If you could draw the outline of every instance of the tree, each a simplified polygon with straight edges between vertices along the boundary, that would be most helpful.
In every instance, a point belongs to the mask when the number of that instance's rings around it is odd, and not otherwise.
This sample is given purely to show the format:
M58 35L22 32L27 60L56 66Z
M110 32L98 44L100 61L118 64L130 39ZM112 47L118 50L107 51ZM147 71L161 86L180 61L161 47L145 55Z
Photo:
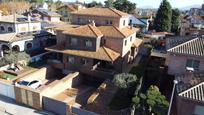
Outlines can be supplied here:
M45 0L30 0L31 3L41 3L45 2Z
M157 12L156 17L154 21L154 28L156 31L163 32L170 32L171 30L171 23L172 15L172 11L170 3L166 0L163 0Z
M85 6L89 8L92 7L97 7L95 6L99 7L102 7L103 6L101 2L92 1L91 3L85 4Z
M114 1L115 0L106 0L105 2L104 0L105 6L106 7L113 7L114 3L113 5Z
M180 32L180 27L181 23L180 18L181 14L179 10L180 9L173 9L172 12L172 21L171 32L175 33L177 36Z
M9 64L11 66L13 65L11 64L18 65L19 61L24 61L25 63L29 62L30 58L30 56L24 52L17 52L9 50L10 51L6 51L6 53L4 57L2 58L1 59L1 63L2 61L5 65Z
M129 2L131 1L125 0L116 0L113 4L114 8L116 8L118 10L128 13L134 13L136 8L136 4L134 3Z
M164 95L161 94L158 87L156 86L149 86L151 87L147 90L146 94L141 93L138 95L132 98L132 101L136 108L140 114L152 114L152 113L156 115L163 115L167 114L169 104Z

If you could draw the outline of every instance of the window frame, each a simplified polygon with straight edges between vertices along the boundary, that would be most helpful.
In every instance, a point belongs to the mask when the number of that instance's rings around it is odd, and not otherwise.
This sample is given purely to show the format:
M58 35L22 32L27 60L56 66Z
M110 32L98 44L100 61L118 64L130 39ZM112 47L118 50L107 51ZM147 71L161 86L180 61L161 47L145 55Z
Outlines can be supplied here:
M67 58L68 63L73 64L75 63L75 57L73 56L68 56L68 60Z
M191 59L187 59L186 62L186 67L190 67L196 70L199 70L200 62L200 60Z
M85 46L89 48L93 47L93 44L91 40L85 40ZM92 44L89 44L90 43Z
M76 46L78 43L78 39L73 37L71 37L70 40L70 45L72 46ZM75 40L77 41L72 41Z

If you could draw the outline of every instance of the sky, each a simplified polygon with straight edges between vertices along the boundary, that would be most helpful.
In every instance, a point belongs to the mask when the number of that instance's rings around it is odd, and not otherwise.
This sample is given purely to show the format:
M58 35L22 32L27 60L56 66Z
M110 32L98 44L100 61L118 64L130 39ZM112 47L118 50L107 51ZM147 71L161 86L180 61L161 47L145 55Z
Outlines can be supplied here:
M168 0L171 4L173 8L181 8L194 5L199 5L204 4L204 0ZM158 8L162 0L128 0L137 4L137 7L145 7L143 6L147 7L146 6L154 8ZM70 2L74 2L77 0L62 0L60 1ZM86 3L94 1L92 0L78 0L81 1L85 1ZM95 0L95 1L104 3L105 0Z

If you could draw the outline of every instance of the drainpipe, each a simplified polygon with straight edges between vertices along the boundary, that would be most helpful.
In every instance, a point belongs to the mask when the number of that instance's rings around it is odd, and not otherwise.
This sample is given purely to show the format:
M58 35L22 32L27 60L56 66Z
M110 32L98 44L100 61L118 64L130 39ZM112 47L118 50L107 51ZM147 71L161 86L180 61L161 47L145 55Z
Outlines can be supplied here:
M172 82L174 83L171 97L169 106L168 110L168 114L166 115L170 115L171 111L171 108L173 100L175 89L176 84L178 84L178 82L179 81L175 80Z

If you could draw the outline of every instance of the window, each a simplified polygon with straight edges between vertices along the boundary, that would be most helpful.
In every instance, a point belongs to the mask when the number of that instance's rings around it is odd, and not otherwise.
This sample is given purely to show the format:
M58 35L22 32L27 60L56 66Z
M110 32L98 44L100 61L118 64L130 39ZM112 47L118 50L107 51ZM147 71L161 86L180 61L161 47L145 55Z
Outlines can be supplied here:
M110 25L114 24L112 23L114 22L110 21Z
M195 69L196 70L200 69L199 68L200 61L198 60L187 59L186 66L186 67L190 67Z
M70 43L70 45L77 45L77 38L71 38Z
M86 40L85 42L85 46L88 47L92 47L92 44L91 40Z
M80 17L79 19L78 17L78 23L82 22L81 21Z
M72 64L74 64L74 59L75 61L74 57L70 56L68 58L68 62Z
M125 26L125 19L123 22L123 26Z
M87 63L87 60L84 58L81 59L81 64L84 65L88 64Z
M131 18L129 24L132 25L132 20Z
M31 49L32 47L32 43L27 43L26 47L28 48L26 49Z
M8 32L13 32L13 28L12 27L8 27Z
M106 22L107 26L109 23L109 21L107 19Z
M130 38L130 41L132 41L132 35Z
M127 40L125 40L125 47L127 44Z
M0 27L1 31L5 31L4 27L2 26Z

